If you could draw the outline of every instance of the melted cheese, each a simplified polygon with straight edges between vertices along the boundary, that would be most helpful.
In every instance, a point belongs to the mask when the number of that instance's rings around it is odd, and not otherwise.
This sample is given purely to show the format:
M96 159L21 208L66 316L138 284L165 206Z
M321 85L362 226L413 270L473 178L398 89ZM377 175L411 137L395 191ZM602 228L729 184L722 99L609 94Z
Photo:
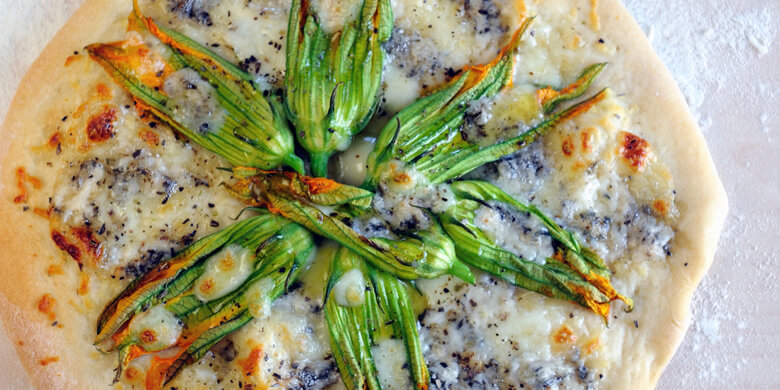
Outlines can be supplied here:
M169 311L165 309L164 305L157 305L135 316L129 325L131 333L135 334L142 347L147 351L159 351L169 347L175 344L182 330L182 325L178 318Z
M554 248L548 231L538 219L526 213L519 213L497 204L492 204L488 206L482 206L475 211L474 223L492 242L506 250L526 260L544 264L547 258L552 257Z
M260 319L264 318L270 315L271 311L271 305L270 294L274 286L274 282L270 277L266 277L252 284L245 292L249 306L249 310L253 317Z
M412 386L409 373L407 369L406 349L402 341L397 339L383 339L378 342L376 346L372 348L372 352L375 364L378 369L378 376L383 389L410 389Z
M525 150L473 173L473 177L491 181L519 199L531 201L596 249L615 271L614 285L637 301L637 309L629 315L615 309L608 329L599 317L571 303L542 297L481 274L473 287L447 277L418 283L427 303L419 328L434 388L459 388L465 383L486 388L522 387L529 388L592 388L608 378L612 363L622 358L623 344L632 339L633 318L653 309L642 306L651 275L664 275L668 266L664 260L674 239L673 218L661 218L653 209L659 199L674 209L673 184L664 165L650 156L641 173L620 156L620 134L627 131L640 137L648 131L631 121L632 110L614 93L586 114L565 123ZM109 274L135 276L198 238L229 225L242 206L217 185L229 178L215 169L229 164L178 137L151 117L139 118L131 99L91 61L72 62L74 77L52 86L73 110L54 113L58 120L42 127L48 140L55 131L61 135L60 146L45 157L52 165L45 177L57 177L51 200L53 228L88 227L98 238L103 252L90 285L90 295L97 304L84 309L92 316L123 286ZM303 277L302 285L272 304L267 301L268 280L260 280L247 291L254 320L227 338L197 363L184 369L170 385L179 388L216 388L249 384L285 388L323 388L339 382L321 312L328 250L319 251L317 262ZM387 59L383 77L384 100L374 125L449 78L465 65L490 61L519 22L513 1L453 2L445 0L394 0L395 30L386 45ZM525 2L525 13L538 16L522 42L513 89L500 96L471 103L466 131L481 145L514 136L537 123L541 116L532 94L537 85L561 86L575 79L584 66L609 59L621 49L598 41L599 35L590 28L588 12L554 7L543 2ZM279 86L283 76L288 2L228 0L183 2L141 2L145 13L200 42L251 73L263 90ZM516 238L513 225L493 209L480 209L481 227L506 248L525 257L544 258L549 254L549 241L534 224L528 237ZM408 375L403 368L403 348L397 340L382 340L373 348L381 380L387 388L407 388ZM401 209L421 199L434 207L439 188L415 185L392 188L392 197L376 197L377 209L397 210L399 227L418 208ZM368 134L336 158L343 181L359 184L365 172L364 161L374 139ZM155 349L170 345L177 328L170 316L155 306L132 321L139 331L156 322L165 325ZM100 114L107 104L117 109L112 136L104 142L89 142L85 131L90 117ZM354 2L343 4L322 0L315 5L322 10L328 30L355 13ZM245 279L246 263L241 259L233 274L217 272L217 260L209 260L209 278L221 278L221 293ZM369 218L354 223L366 235L392 236L385 221ZM99 84L109 85L110 94L99 93ZM132 364L142 367L149 362L145 356ZM567 337L557 337L565 326ZM125 31L124 19L116 30ZM244 260L245 253L230 254ZM203 296L204 301L220 295Z
M172 112L172 117L177 119L186 128L203 133L216 132L224 123L226 112L219 104L215 89L194 70L190 68L184 68L170 74L166 79L163 85L163 90L168 98L166 105Z
M356 307L362 305L365 300L365 295L366 283L365 278L361 270L357 268L354 268L344 273L334 286L332 294L337 303L342 306L349 307Z
M250 250L238 245L231 245L224 248L206 260L204 272L196 281L194 285L194 294L201 301L206 302L223 297L237 288L247 279L253 270L253 262L254 258L253 254Z
M73 228L88 228L101 248L97 265L111 272L135 276L203 235L227 226L240 209L239 202L223 192L211 190L226 178L216 168L228 165L220 158L181 141L163 124L151 117L140 118L130 98L108 79L91 80L83 75L101 76L101 69L93 62L85 60L69 65L76 74L81 75L82 93L86 102L58 115L57 123L47 129L46 138L59 133L59 145L52 149L48 177L56 177L50 201L53 229L65 233ZM107 105L116 108L116 119L112 122L113 136L102 142L89 141L86 131L90 118L102 112ZM108 95L99 92L107 86L112 93Z
M430 185L423 175L411 168L404 166L403 162L395 160L389 163L379 180L377 193L374 197L372 203L373 208L392 230L405 231L424 230L430 228L432 221L431 216L427 209L439 214L455 204L455 198L448 184Z

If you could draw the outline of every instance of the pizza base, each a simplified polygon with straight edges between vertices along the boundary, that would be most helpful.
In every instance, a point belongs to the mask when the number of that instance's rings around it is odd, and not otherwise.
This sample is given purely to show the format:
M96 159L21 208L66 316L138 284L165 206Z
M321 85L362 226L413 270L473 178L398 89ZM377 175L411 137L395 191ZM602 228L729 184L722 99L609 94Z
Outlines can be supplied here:
M113 22L126 18L132 5L126 0L87 0L47 46L21 82L2 129L5 140L0 147L0 220L5 221L0 228L0 246L5 249L0 257L0 271L6 281L0 285L0 313L11 341L35 388L105 388L110 385L116 362L115 357L95 359L100 353L84 341L93 338L95 319L80 315L75 291L79 281L79 272L75 261L63 261L63 255L51 242L48 222L11 201L18 193L15 169L30 162L29 149L41 140L26 134L39 134L40 115L50 109L43 106L52 93L48 88L67 69L63 66L65 58L88 43L122 39L121 32L111 28ZM629 95L626 99L637 106L633 119L650 132L643 134L673 174L680 214L675 237L675 250L669 261L672 270L670 277L662 281L653 281L659 293L636 309L642 323L642 339L626 340L622 358L623 367L614 367L605 388L653 388L682 339L690 322L690 303L694 290L710 266L727 209L726 195L718 177L704 139L689 111L682 95L672 78L629 13L618 0L602 0L597 7L602 33L623 50L623 55L610 62L610 68L623 70L609 73L600 82ZM54 312L58 323L67 325L61 328L52 325L52 320L38 309L39 300L47 292L55 298ZM61 264L65 274L55 279L45 276L46 267L53 263ZM53 178L40 177L46 183Z
M654 296L657 300L644 303L643 325L647 332L645 340L624 356L622 361L638 366L631 370L617 370L612 384L617 388L653 388L687 332L691 317L690 305L694 291L711 265L728 208L726 193L716 171L704 137L694 120L682 94L671 75L653 49L643 32L620 1L609 0L601 2L598 8L603 32L623 48L625 55L610 62L610 66L621 69L629 69L630 73L612 72L604 85L625 86L619 90L628 94L627 100L639 106L632 118L650 131L644 135L673 174L676 191L676 203L680 213L675 236L675 251L669 261L672 271L669 279L657 286L662 293Z

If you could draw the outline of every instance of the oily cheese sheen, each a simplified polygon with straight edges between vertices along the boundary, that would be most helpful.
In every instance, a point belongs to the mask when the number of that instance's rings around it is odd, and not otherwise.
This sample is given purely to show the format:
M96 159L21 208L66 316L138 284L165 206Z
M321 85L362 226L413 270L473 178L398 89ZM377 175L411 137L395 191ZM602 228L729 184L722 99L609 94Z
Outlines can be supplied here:
M525 291L483 273L472 286L450 277L419 282L419 330L433 388L652 388L688 328L690 295L709 266L726 209L726 199L705 145L677 88L619 1L513 1L393 0L394 24L383 75L382 101L375 119L331 165L339 181L360 184L374 135L394 113L445 82L466 65L490 62L525 17L536 17L520 46L513 87L498 96L471 102L463 132L484 145L519 134L542 119L533 92L540 87L567 85L589 64L608 62L591 91L607 88L604 99L585 114L566 122L525 150L471 173L544 210L600 254L614 271L612 282L618 290L634 299L635 309L627 313L621 303L614 303L607 327L601 317L574 304ZM23 80L1 132L6 140L0 147L2 220L0 267L9 282L0 285L3 320L34 385L41 388L110 388L118 356L101 353L93 345L97 317L104 306L131 280L199 238L231 225L244 207L220 186L232 178L220 169L229 163L184 139L151 115L143 115L131 97L82 51L90 43L146 39L127 28L130 0L89 0L58 35ZM340 379L329 346L322 311L322 291L332 244L320 245L313 263L293 290L272 304L259 299L249 303L255 318L184 370L169 385L175 388L340 388ZM251 74L261 89L281 88L289 3L280 0L174 1L140 1L145 15L202 43ZM479 225L508 252L541 259L553 251L548 232L527 216L488 202L477 212ZM390 188L373 201L380 217L355 225L366 236L392 236L386 226L427 223L413 206L446 207L447 184L416 191ZM372 350L385 388L409 388L403 346L397 339L383 339ZM333 31L356 15L359 3L323 0L312 2L326 29ZM162 346L177 334L179 325L160 309L152 308L132 326L144 329L150 320L166 324L150 345ZM114 388L142 388L152 356L135 359ZM164 87L181 95L181 110L190 110L191 91L179 89L193 75L181 74ZM220 111L208 107L198 122L210 128L222 120ZM159 41L144 41L154 50L164 50ZM342 296L347 302L352 285L346 284ZM261 279L252 291L268 289Z

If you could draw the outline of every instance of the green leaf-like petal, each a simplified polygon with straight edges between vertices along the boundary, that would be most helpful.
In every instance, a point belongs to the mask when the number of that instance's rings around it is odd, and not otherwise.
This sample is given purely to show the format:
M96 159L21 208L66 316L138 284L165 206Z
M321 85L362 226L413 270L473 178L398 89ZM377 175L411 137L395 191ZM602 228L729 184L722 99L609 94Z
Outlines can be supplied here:
M469 67L447 86L435 93L421 99L403 110L385 126L378 137L374 149L368 158L368 172L364 188L371 189L376 185L385 164L394 159L400 160L408 164L413 162L425 155L437 153L437 149L459 138L459 130L464 121L466 110L470 102L486 96L494 95L511 84L514 72L516 53L522 35L532 20L528 19L515 33L509 43L491 63L484 65Z
M374 334L382 325L379 319L379 309L375 292L373 286L366 286L364 293L364 300L362 304L353 307L341 306L333 296L326 296L325 311L325 317L329 330L331 347L340 374L346 387L351 390L376 389L381 389L371 349L374 342ZM350 270L357 269L363 274L364 278L368 281L368 266L358 255L343 246L335 253L331 263L330 276L328 282L329 287L336 284L343 275Z
M371 268L369 272L380 307L384 310L385 315L392 323L394 335L398 338L402 339L406 347L407 359L413 385L418 390L427 389L430 382L430 377L424 357L418 331L418 321L413 309L406 282L400 280L389 274Z
M141 17L136 8L136 18L144 24L150 32L172 48L170 58L166 60L142 43L136 42L124 42L88 45L87 51L110 75L140 103L173 128L208 150L221 156L234 165L251 166L270 170L284 163L299 172L303 172L303 163L294 153L293 137L287 125L285 112L278 97L265 98L256 88L249 75L205 47L183 35L154 23L153 19ZM203 102L193 101L175 101L162 92L161 86L172 71L185 67L193 69L212 87L218 110L224 111L223 119L213 124L217 129L193 128L191 114L184 110L174 109L176 105L198 104ZM157 74L150 74L150 63L156 63Z
M609 281L610 272L603 260L596 253L580 244L572 233L562 228L548 216L533 205L521 203L493 184L481 181L460 181L452 184L451 188L458 198L457 204L446 211L441 217L444 228L454 241L459 258L470 264L519 286L548 296L570 300L592 309L606 318L610 302L617 299L622 300L631 307L633 303L630 299L617 293ZM489 202L500 202L521 212L528 212L544 224L554 241L561 247L553 258L547 259L544 264L529 261L507 251L494 244L474 223L476 209Z

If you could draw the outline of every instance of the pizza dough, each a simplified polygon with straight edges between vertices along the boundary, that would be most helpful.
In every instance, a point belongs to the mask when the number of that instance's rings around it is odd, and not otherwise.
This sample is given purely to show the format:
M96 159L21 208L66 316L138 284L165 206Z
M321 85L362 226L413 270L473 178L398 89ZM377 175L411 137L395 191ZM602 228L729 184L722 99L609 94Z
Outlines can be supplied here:
M67 61L72 54L90 43L125 39L124 23L131 7L129 1L90 1L84 5L47 47L21 83L2 130L6 141L0 147L0 199L3 224L0 244L5 250L0 257L0 268L8 281L0 286L0 298L4 323L35 386L42 388L106 388L111 382L116 361L114 355L102 356L92 345L95 317L107 299L97 300L92 297L119 292L123 282L116 281L101 285L89 284L89 293L79 293L86 276L94 281L89 269L84 272L52 242L49 222L40 215L49 204L47 199L59 177L43 175L47 161L37 152L47 144L63 113L80 105L96 84L105 83L113 95L122 93L95 64L65 65L66 61L89 62L83 55ZM581 1L572 7L572 12L585 14L589 23L598 24L598 33L620 54L609 58L609 69L598 82L619 92L623 101L630 102L633 124L644 130L641 136L650 142L659 158L670 170L674 179L679 217L676 223L673 254L667 260L669 273L667 278L645 280L649 293L634 297L638 305L630 317L638 326L620 338L609 341L620 345L622 366L613 368L603 386L610 388L635 388L652 387L682 338L690 320L689 305L693 290L709 267L726 210L726 199L702 137L690 115L679 91L641 32L623 6L616 1L600 1L594 11ZM20 194L19 177L30 197L24 202L13 202ZM35 189L36 182L19 173L18 167L25 167L30 175L40 179L42 188ZM572 2L558 0L544 3L545 7L557 8ZM92 69L74 76L71 69Z

